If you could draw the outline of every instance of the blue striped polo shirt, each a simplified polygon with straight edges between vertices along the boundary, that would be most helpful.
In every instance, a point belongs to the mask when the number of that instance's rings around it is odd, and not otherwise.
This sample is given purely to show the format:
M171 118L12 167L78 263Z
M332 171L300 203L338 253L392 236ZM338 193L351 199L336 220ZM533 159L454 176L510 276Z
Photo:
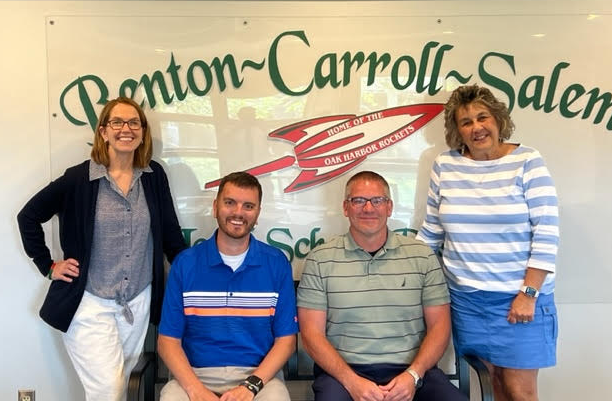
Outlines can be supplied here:
M167 282L159 330L160 334L181 339L183 348L192 367L207 367L230 366L254 367L259 365L274 343L275 338L294 334L298 332L295 296L291 267L285 255L278 249L267 245L250 236L249 250L243 263L235 272L223 262L217 248L215 232L211 238L184 251L175 258Z

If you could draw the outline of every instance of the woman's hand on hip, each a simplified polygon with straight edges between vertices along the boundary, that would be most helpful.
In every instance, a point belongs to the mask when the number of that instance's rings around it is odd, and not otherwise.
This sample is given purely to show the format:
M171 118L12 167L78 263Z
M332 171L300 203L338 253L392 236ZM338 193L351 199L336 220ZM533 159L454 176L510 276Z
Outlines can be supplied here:
M79 277L79 262L75 259L69 258L62 261L55 262L55 264L53 267L51 277L52 280L59 280L71 283L75 277Z
M520 323L527 323L533 321L534 317L535 309L536 299L528 296L521 292L520 291L514 300L513 300L507 319L511 324Z

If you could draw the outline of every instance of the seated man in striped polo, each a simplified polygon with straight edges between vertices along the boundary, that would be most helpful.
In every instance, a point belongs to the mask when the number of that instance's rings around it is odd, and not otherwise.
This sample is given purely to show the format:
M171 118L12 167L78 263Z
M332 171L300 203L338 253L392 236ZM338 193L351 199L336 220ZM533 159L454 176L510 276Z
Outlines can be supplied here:
M284 383L281 369L295 349L297 326L295 298L291 266L282 252L255 239L250 233L257 221L261 209L262 189L257 179L249 174L241 172L229 174L221 180L216 198L213 203L213 212L219 226L211 238L184 251L173 262L167 283L159 329L158 351L174 378L161 391L161 400L227 400L231 401L254 400L290 400L289 394Z
M343 209L350 222L349 232L313 249L307 257L298 292L298 315L304 347L315 362L313 389L317 400L337 401L346 400L467 400L465 396L453 386L436 364L446 349L450 335L450 319L449 296L444 277L437 258L429 247L423 243L390 231L387 226L387 220L391 215L393 206L387 181L377 173L365 171L355 175L347 181Z

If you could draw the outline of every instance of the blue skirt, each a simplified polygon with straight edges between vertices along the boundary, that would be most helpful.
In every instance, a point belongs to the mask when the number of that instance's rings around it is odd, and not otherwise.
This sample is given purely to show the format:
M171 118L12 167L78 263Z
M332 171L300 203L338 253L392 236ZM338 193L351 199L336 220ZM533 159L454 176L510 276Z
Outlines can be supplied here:
M457 353L463 355L474 355L491 363L495 366L516 369L537 369L554 366L556 362L556 347L558 328L556 307L554 301L554 294L540 295L537 299L534 320L526 324L520 323L512 324L506 321L510 306L516 295L507 293L480 291L467 293L451 290L451 306L454 348Z

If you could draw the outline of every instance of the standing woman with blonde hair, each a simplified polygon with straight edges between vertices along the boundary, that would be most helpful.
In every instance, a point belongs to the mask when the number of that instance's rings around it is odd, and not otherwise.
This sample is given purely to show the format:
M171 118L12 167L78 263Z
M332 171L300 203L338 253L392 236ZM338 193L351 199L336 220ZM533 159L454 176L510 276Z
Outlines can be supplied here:
M451 297L451 313L455 351L460 355L469 354L479 357L485 361L492 375L496 400L538 400L537 377L540 368L554 366L556 362L557 318L554 300L555 262L558 245L558 205L555 187L539 151L522 144L508 143L514 127L507 108L487 88L471 85L457 88L451 95L445 107L445 123L446 141L450 149L436 158L432 171L428 196L426 217L416 238L428 243L436 252L443 245L443 262Z
M132 99L121 97L107 103L101 113L95 131L91 159L67 169L63 175L46 186L28 201L17 217L25 251L43 275L50 279L51 283L40 312L41 319L62 332L64 344L84 388L87 400L125 400L128 378L142 351L149 321L155 324L159 322L164 289L164 273L163 254L170 261L186 247L175 211L166 175L159 164L151 160L152 146L151 131L143 110ZM64 255L54 260L46 244L42 224L58 214L60 243Z

